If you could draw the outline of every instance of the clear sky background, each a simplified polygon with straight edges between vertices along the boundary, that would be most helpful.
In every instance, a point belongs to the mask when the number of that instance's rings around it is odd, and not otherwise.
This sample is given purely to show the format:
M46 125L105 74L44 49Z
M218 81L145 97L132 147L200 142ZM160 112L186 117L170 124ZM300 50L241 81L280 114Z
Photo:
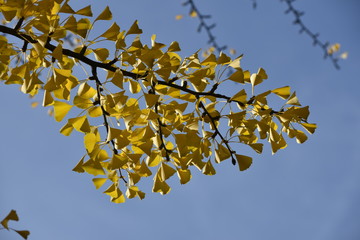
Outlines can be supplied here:
M277 0L268 1L258 0L258 8L254 11L250 0L195 0L200 12L214 16L211 20L217 24L214 30L218 42L226 45L245 55L242 61L242 68L255 72L260 67L266 68L269 78L264 85L268 89L289 85L296 91L301 103L310 106L311 113L309 121L318 123L318 131L304 144L300 145L289 140L289 147L272 156L269 148L261 155L252 154L255 161L249 170L241 172L228 161L216 166L218 173L214 176L195 174L188 185L181 185L173 180L171 193L164 196L145 188L147 195L144 200L134 199L120 205L111 203L107 196L93 186L90 175L76 173L71 171L83 154L82 136L78 133L67 138L57 132L64 123L57 123L46 114L47 109L30 107L31 100L19 91L17 86L0 86L1 115L0 120L0 219L12 209L16 209L21 222L10 224L17 229L27 229L31 231L30 239L39 240L157 239L161 240L200 239L241 239L252 240L277 239L355 240L360 239L360 110L359 80L360 64L360 2L356 0L298 0L293 4L300 10L305 11L304 22L313 32L320 32L320 40L341 43L343 51L349 51L349 59L340 62L341 70L336 70L330 60L323 60L322 49L313 46L309 36L298 34L299 27L292 24L293 16L284 14L287 5ZM86 4L94 4L93 11L99 14L107 4L113 8L114 19L123 29L127 29L136 18L144 32L142 39L148 43L152 34L157 34L157 41L168 44L175 40L179 42L183 50L180 56L188 56L196 50L207 47L207 35L197 33L198 20L187 17L179 21L175 20L175 15L188 13L188 7L181 7L182 0L140 0L126 1L104 0L75 1L74 10ZM2 230L0 234L0 240L16 240L21 238L14 233Z

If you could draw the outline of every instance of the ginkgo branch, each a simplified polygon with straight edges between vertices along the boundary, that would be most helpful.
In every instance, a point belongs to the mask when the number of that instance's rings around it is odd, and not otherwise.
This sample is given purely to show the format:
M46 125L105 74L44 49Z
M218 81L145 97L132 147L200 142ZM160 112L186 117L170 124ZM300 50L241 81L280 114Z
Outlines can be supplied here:
M312 32L304 23L301 18L304 14L304 12L297 10L293 5L293 1L295 0L281 0L281 1L286 3L288 8L285 12L286 14L291 13L294 15L295 19L292 24L299 25L300 27L300 33L304 33L308 35L313 40L313 44L314 46L318 46L323 50L324 54L324 58L325 58L329 57L331 60L333 64L336 69L340 69L340 67L338 63L339 58L335 57L334 54L329 54L328 50L329 44L329 42L322 42L319 38L319 34L317 33Z
M232 163L234 166L236 163L236 161L233 155L236 152L232 150L229 144L228 140L226 140L219 130L216 124L216 119L213 117L211 115L201 101L199 103L199 107L201 107L206 115L209 117L212 127L213 125L214 130L214 134L213 136L219 135L223 143L224 143L230 154L231 155Z
M191 12L195 12L198 17L200 22L197 29L199 33L203 28L204 28L208 36L208 44L211 44L219 53L227 48L227 46L225 45L221 47L220 46L217 42L215 36L212 31L215 26L215 24L213 24L209 25L205 20L206 19L211 18L211 15L207 15L201 14L199 10L195 4L193 0L188 0L183 4L186 5L190 5L190 10Z
M105 69L114 72L119 68L113 66L106 63L95 61L87 57L80 53L75 52L65 48L62 51L63 54L67 56L72 57L87 64L92 67L95 67ZM32 44L38 43L38 41L33 39L30 35L22 33L20 33L15 29L10 28L6 26L0 25L0 32L11 35ZM139 78L144 76L142 75L136 74L125 70L121 70L123 75L134 79L138 79ZM44 46L45 48L52 52L55 50L56 46L50 43L48 40Z

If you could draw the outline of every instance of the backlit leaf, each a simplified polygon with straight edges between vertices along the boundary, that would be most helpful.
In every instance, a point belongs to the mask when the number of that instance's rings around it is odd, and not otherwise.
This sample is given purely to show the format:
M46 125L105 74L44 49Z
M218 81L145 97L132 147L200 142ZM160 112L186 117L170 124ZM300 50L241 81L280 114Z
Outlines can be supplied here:
M171 43L168 49L169 52L174 52L181 51L180 47L178 42L175 41Z
M188 169L178 169L177 172L178 178L179 176L180 182L181 184L185 184L189 182L192 176L190 170Z
M107 178L94 178L92 179L94 186L95 184L96 189L99 189L102 185L103 187L103 185L107 180Z
M305 123L301 123L301 124L309 133L313 134L315 131L317 127L317 125L315 124Z
M144 95L146 102L147 107L150 108L154 106L158 101L160 96L159 95L151 94L147 94L145 93Z
M216 171L213 166L210 160L208 160L204 166L202 170L202 173L206 175L215 175L216 173Z
M287 99L290 95L290 87L288 86L284 86L286 87L276 88L278 89L274 89L270 92L272 92L284 99Z
M252 162L252 158L247 156L236 154L235 155L236 159L238 163L240 171L243 171L247 169L251 166Z
M97 138L95 134L93 133L87 133L86 135L85 133L84 140L84 144L86 149L89 153L92 152L97 142Z
M294 92L290 97L286 103L286 104L300 106L302 105L300 104L298 99L296 95L296 92Z
M53 105L54 107L54 117L56 121L60 122L67 114L73 106L66 103L65 102L55 101Z

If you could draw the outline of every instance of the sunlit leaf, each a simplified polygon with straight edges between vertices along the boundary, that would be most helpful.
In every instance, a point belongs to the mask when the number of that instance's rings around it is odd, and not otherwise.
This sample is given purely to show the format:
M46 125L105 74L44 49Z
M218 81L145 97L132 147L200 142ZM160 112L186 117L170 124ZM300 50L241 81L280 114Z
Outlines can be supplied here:
M278 89L274 89L270 92L272 92L284 99L287 99L290 95L290 87L288 86L284 86L286 87L276 88Z
M126 35L135 34L141 34L142 32L142 31L138 26L138 21L136 20L132 25L128 31L127 31Z
M296 92L294 92L290 97L286 103L286 104L300 106L302 105L300 104L298 99L296 95Z
M84 143L85 147L88 152L92 152L97 142L97 138L95 134L93 133L87 133L86 135L85 133L84 139Z
M87 16L91 17L93 16L91 8L91 5L89 5L75 12L75 14Z
M56 101L55 100L53 105L54 107L54 116L56 121L60 122L67 114L73 106L68 104L64 102Z
M301 124L309 133L313 134L315 131L317 127L317 125L315 124L305 123L301 123Z
M102 186L104 185L107 180L107 178L94 178L92 179L94 186L95 184L96 189L98 189Z

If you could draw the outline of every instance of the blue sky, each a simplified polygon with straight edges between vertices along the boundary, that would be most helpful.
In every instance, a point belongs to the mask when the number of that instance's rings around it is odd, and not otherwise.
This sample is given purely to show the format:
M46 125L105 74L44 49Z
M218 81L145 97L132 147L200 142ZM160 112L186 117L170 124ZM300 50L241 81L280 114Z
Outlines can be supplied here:
M31 231L30 239L38 240L119 239L135 240L140 239L245 239L249 240L280 239L354 240L360 238L360 160L359 155L360 141L359 82L360 58L360 3L356 0L304 0L293 3L297 8L306 12L303 18L306 25L315 32L320 32L320 40L340 43L343 51L349 51L349 59L340 62L341 70L336 70L330 61L323 59L321 49L312 46L311 40L304 34L298 34L298 26L292 25L293 16L284 14L287 5L277 0L269 1L258 0L258 8L254 11L249 0L208 1L196 0L198 7L205 14L211 14L217 25L214 32L219 43L226 45L245 55L242 61L242 67L256 72L259 66L267 70L269 78L263 87L270 89L290 85L296 91L302 105L310 105L310 122L318 123L318 131L304 144L300 145L291 140L288 147L273 156L269 148L261 155L252 154L255 161L249 170L240 172L228 162L217 166L217 173L214 177L195 173L190 183L181 186L174 181L170 195L162 196L147 189L147 197L142 201L135 199L119 205L110 203L108 197L93 187L90 176L70 171L84 153L81 134L65 137L58 133L62 123L57 123L46 114L47 109L30 107L31 100L14 86L1 85L0 149L1 153L0 170L0 219L12 209L16 209L20 217L20 222L11 224L18 229L27 229ZM114 19L123 29L127 29L136 18L144 32L142 39L146 42L155 33L159 42L168 44L175 40L180 43L184 57L206 46L207 38L205 34L195 32L199 21L188 17L176 22L175 15L188 13L188 8L180 6L183 1L156 0L152 1L137 0L129 1L104 0L100 1L90 0L85 4L94 4L93 10L98 13L108 4L113 10ZM0 230L0 239L9 240L21 239L15 234ZM76 1L75 6L80 7L80 1Z

